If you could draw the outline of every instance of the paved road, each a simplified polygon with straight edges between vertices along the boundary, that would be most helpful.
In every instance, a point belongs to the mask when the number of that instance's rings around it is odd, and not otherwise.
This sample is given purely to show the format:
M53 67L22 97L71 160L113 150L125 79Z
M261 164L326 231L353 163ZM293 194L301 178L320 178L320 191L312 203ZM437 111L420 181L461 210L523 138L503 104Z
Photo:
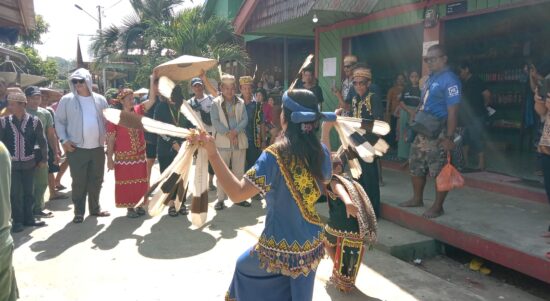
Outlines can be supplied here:
M232 206L218 213L212 209L216 193L210 193L211 202L208 222L202 229L193 230L187 217L180 216L175 218L164 215L152 218L127 219L124 215L126 210L114 208L113 193L113 172L106 174L101 200L104 209L110 210L113 216L106 218L86 217L84 224L72 224L72 205L69 200L52 201L46 206L57 215L48 221L50 226L38 229L28 229L15 236L16 244L14 263L22 300L79 300L222 300L231 280L236 258L248 247L254 244L263 227L264 219L263 203L254 202L251 208ZM343 295L331 287L326 285L331 272L331 263L328 259L322 261L316 276L314 300L485 300L455 285L434 276L379 251L370 251L357 279L358 291L349 295ZM67 175L63 184L69 186L71 176Z

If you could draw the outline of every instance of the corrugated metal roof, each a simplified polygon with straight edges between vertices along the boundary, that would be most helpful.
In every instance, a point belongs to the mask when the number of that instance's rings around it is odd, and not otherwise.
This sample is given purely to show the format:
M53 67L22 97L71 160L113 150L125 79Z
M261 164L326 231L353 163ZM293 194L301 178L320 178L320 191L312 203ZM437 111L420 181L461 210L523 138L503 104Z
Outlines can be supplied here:
M0 27L10 27L17 28L22 32L26 33L35 27L35 18L34 5L33 0L2 0L0 3Z

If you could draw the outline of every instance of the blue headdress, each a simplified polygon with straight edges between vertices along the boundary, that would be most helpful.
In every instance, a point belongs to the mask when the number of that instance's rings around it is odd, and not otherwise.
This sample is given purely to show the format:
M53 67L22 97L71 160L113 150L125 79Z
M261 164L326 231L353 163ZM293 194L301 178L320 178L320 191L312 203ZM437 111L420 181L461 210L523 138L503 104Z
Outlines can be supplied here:
M292 111L291 116L291 122L296 123L308 123L317 121L321 119L323 120L334 121L336 120L336 115L332 112L323 112L319 113L315 110L301 105L294 100L288 95L288 90L282 95L282 101L283 107L288 109Z

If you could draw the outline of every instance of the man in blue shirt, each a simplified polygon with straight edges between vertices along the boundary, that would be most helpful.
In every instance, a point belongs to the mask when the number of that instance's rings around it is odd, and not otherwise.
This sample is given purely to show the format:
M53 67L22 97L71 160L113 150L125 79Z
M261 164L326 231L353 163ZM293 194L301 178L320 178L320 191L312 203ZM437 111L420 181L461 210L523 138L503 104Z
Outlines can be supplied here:
M418 207L423 206L423 192L426 182L426 175L436 177L446 163L446 153L454 148L454 136L457 124L457 114L461 96L461 86L460 81L447 65L447 57L443 48L437 44L428 49L424 61L428 66L430 74L422 89L422 102L418 111L423 111L439 118L443 124L441 132L438 137L432 139L421 134L417 135L411 147L409 163L414 192L413 196L409 201L401 203L401 207ZM427 218L434 218L444 214L443 203L447 194L447 191L438 191L436 186L436 199L432 206L422 215Z

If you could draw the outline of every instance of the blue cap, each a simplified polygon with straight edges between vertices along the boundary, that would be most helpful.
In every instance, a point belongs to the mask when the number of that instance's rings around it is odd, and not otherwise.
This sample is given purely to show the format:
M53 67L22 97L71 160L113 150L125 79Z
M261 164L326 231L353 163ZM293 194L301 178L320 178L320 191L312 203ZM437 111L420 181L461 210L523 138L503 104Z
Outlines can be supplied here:
M191 86L194 86L195 84L199 84L203 85L203 81L200 78L196 77L194 78L192 78L191 81Z

